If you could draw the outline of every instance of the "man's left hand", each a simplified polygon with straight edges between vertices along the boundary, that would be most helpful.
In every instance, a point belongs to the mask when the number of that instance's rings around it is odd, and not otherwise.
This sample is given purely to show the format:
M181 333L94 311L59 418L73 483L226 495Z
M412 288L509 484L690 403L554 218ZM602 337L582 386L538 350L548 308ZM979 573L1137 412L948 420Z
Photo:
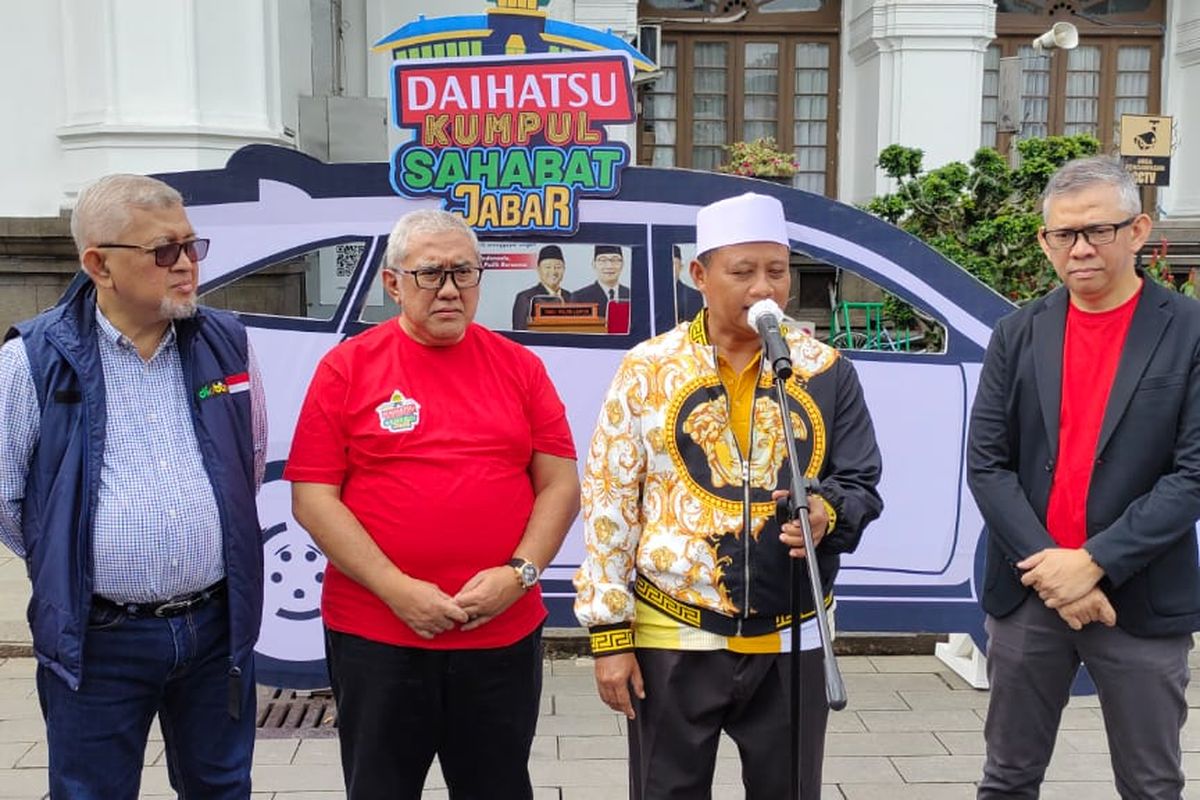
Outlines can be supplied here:
M808 500L808 514L814 547L818 546L827 531L829 518L824 502L817 495L809 495ZM781 528L780 539L789 549L789 555L794 558L804 558L806 554L801 523L797 520L783 524ZM787 490L777 490L772 493L772 499L777 501L790 495Z
M469 615L470 620L462 626L461 630L471 630L485 624L503 612L523 595L524 591L513 568L507 565L482 570L469 580L454 597L455 602Z
M1104 575L1103 570L1094 562L1085 548L1047 548L1018 563L1016 567L1026 571L1020 580L1024 585L1034 588L1047 607L1055 609L1078 600L1093 588Z

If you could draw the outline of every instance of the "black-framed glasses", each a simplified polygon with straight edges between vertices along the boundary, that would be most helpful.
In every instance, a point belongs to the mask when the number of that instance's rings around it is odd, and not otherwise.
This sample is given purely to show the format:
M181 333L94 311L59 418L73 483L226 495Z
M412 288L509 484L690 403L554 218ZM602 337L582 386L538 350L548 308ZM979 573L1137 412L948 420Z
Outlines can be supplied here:
M448 277L452 280L457 289L469 289L479 285L484 270L479 267L464 265L460 265L450 269L444 269L436 267L423 267L413 270L395 269L394 272L411 275L419 288L432 291L440 291Z
M1095 246L1108 244L1114 241L1119 230L1130 225L1140 215L1134 215L1125 220L1118 223L1110 223L1091 225L1080 228L1063 228L1043 230L1043 237L1048 247L1058 250L1072 248L1081 234L1089 245Z
M154 258L156 266L168 268L172 267L178 262L181 252L185 253L192 262L198 263L206 257L209 248L210 240L197 238L183 242L174 242L151 247L131 244L109 243L94 245L98 248L132 249L154 254Z

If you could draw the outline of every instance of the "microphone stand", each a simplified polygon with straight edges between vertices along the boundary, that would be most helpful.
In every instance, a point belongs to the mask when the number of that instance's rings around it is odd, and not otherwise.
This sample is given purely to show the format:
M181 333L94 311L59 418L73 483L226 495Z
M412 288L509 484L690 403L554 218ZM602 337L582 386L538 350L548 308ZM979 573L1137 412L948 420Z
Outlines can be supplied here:
M793 372L789 360L774 360L775 385L788 452L791 479L789 496L778 504L777 511L788 520L798 520L801 526L805 549L809 587L811 591L823 652L826 701L832 710L842 710L847 702L845 686L833 652L827 617L824 612L824 599L808 513L808 495L819 490L818 482L807 478L800 469L789 408L786 382ZM799 560L789 556L790 563L791 603L790 682L791 702L789 707L791 780L791 798L800 799L800 726L801 582Z

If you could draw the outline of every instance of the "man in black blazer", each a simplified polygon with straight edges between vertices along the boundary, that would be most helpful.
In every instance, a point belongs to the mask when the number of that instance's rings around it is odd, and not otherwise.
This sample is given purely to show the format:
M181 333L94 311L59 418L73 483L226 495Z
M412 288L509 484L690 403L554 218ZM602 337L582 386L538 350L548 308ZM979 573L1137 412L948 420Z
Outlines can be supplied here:
M599 316L605 319L608 302L618 300L628 301L630 297L630 288L620 283L624 263L622 249L617 245L597 245L594 249L594 259L593 264L597 277L597 281L573 292L572 297L573 302L596 302Z
M514 299L512 311L512 330L526 330L533 311L535 298L538 304L567 302L572 299L571 294L561 288L565 270L565 262L561 248L556 245L548 245L540 248L537 259L538 284L517 294Z
M1064 285L999 321L989 344L971 417L968 450L969 483L987 526L987 561L981 600L987 615L990 704L986 726L987 758L977 797L1036 798L1078 664L1085 663L1099 690L1118 791L1123 798L1179 798L1185 781L1180 766L1180 730L1186 716L1187 655L1200 622L1200 582L1195 523L1200 514L1200 304L1143 278L1134 262L1153 225L1141 211L1137 187L1115 159L1100 157L1069 162L1051 177L1043 197L1044 226L1038 240Z

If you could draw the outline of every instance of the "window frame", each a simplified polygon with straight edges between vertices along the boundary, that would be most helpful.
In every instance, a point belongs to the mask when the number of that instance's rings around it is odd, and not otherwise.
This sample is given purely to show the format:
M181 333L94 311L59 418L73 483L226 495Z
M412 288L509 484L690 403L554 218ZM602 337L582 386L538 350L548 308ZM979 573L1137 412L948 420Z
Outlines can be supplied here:
M796 46L803 44L821 44L828 48L826 107L825 169L823 195L836 198L839 127L840 50L838 33L825 31L778 31L748 25L733 31L727 29L696 31L678 28L664 29L662 43L675 45L675 111L676 133L674 167L693 168L693 114L695 47L696 43L723 43L729 47L729 58L726 67L727 144L742 139L745 120L744 106L745 48L746 44L773 44L779 48L778 79L777 144L786 152L795 152L795 128ZM653 135L653 120L644 116L644 103L639 125L639 150L648 164L656 146Z

